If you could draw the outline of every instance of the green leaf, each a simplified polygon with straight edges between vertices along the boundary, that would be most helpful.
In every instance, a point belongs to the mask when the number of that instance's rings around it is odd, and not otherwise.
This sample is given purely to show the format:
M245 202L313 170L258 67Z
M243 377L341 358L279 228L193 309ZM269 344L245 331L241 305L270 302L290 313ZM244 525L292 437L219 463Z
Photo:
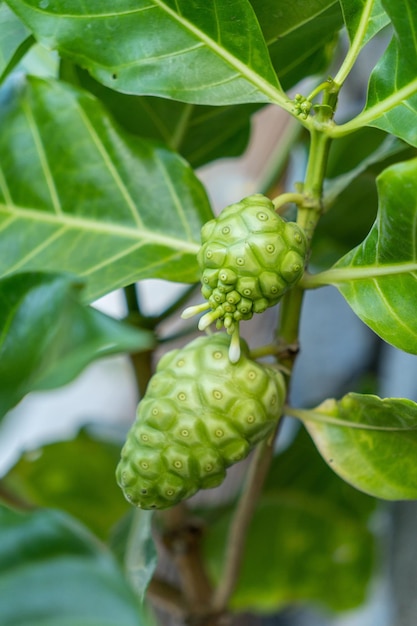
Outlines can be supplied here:
M415 155L414 149L396 138L371 127L364 127L358 131L340 139L332 145L327 172L329 178L325 180L323 204L326 210L315 232L311 261L313 267L322 269L328 268L362 241L366 236L374 222L378 207L378 198L376 184L376 177L384 169L394 162L407 159Z
M10 9L5 3L0 1L0 83L21 58L29 48L33 42L30 32L26 27Z
M155 343L151 333L134 329L108 317L96 310L81 304L79 300L81 284L72 277L58 274L23 273L10 276L0 281L0 418L29 391L52 388L67 383L80 373L87 364L100 357L120 352L148 349Z
M346 25L350 40L353 40L358 31L362 27L361 22L366 13L366 22L363 26L364 30L362 43L362 47L381 30L390 23L390 19L385 11L381 0L339 0L342 7L344 21ZM369 16L367 14L369 5L373 5Z
M256 11L258 4L263 17L260 21L268 44L272 62L282 85L287 89L303 79L326 71L333 57L335 45L338 39L338 33L343 24L339 3L327 0L292 2L281 3L278 10L276 2L261 2L261 0L253 1Z
M68 516L55 511L40 510L24 515L0 507L0 623L5 625L22 626L140 626L144 624L135 595L124 579L111 553L81 526Z
M136 509L132 515L126 542L124 563L127 577L131 585L136 592L139 598L143 601L145 592L154 572L157 562L157 554L152 533L152 525L153 511L148 511Z
M37 39L88 70L94 77L105 85L122 92L166 97L197 104L230 104L273 101L286 102L271 64L266 46L253 10L248 0L235 0L231 3L217 0L207 0L203 8L186 0L118 0L117 5L109 0L101 0L99 8L93 9L79 3L59 0L40 6L38 0L7 0L9 5L33 31Z
M0 122L2 129L0 140L0 246L3 252L0 262L0 274L29 270L64 271L80 276L86 281L85 300L90 301L116 288L149 277L186 282L197 282L199 275L196 254L198 250L201 225L212 217L205 191L188 164L177 155L160 145L128 135L116 125L97 100L85 92L55 81L30 78L25 82L15 84L13 91L5 93L0 108Z
M86 428L80 431L73 440L56 442L46 445L39 449L25 452L2 480L10 490L24 500L34 505L57 509L67 512L79 520L101 539L107 540L111 529L128 510L129 506L115 480L115 469L119 459L121 446L94 434L94 430Z
M194 167L198 167L216 159L240 155L246 148L250 132L250 117L263 105L253 104L215 107L189 104L150 96L137 96L120 93L104 86L95 80L85 71L65 60L61 65L61 77L65 80L88 90L101 100L117 120L120 125L130 132L145 138L154 139L164 142L168 147L178 152Z
M232 598L232 607L240 611L273 612L287 605L302 602L317 602L334 610L350 609L364 601L372 572L375 541L368 528L369 519L375 507L375 501L344 483L329 469L320 457L305 432L301 431L289 449L274 459L262 496L251 523L237 588ZM219 579L225 542L231 513L230 509L208 524L204 553L214 580Z
M380 429L351 427L345 424L327 423L307 419L306 426L318 449L330 467L346 481L362 491L379 498L390 500L417 499L417 468L415 463L417 444L417 404L411 400L394 398L381 399L376 396L351 393L338 400L328 400L312 411L324 417L328 416L355 425L368 425Z
M417 15L413 0L406 0L400 3L395 0L383 0L383 5L392 22L395 31L391 42L372 73L370 80L366 106L362 114L350 122L339 127L339 131L344 132L357 128L361 124L368 124L382 129L403 139L412 145L417 147L417 130L415 122L417 110L417 41L416 37L417 25Z
M370 168L383 162L392 157L398 157L402 153L407 153L407 147L404 143L395 138L368 127L360 130L356 133L348 136L337 142L336 146L337 158L332 151L333 162L329 166L326 174L330 177L325 180L323 201L327 210L337 199L339 195L347 189L353 181ZM408 152L411 154L411 148Z
M385 341L404 351L417 355L417 318L415 314L415 301L412 296L416 291L417 269L417 158L388 167L377 179L379 202L378 216L370 232L364 241L335 264L333 268L312 278L311 285L332 284L337 287L357 315Z

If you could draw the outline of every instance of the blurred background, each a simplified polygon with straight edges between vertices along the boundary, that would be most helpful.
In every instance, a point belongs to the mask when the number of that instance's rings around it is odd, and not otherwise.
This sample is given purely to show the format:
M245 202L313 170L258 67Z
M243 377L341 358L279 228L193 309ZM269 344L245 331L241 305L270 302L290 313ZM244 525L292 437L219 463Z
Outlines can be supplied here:
M313 406L326 397L339 397L351 389L370 391L385 396L406 397L417 401L417 359L388 346L373 334L352 312L338 292L331 287L307 293L303 310L300 339L301 349L296 365L292 387L292 402L297 406ZM24 451L33 450L49 442L72 438L85 423L98 423L125 433L134 418L138 400L133 372L128 357L111 357L92 364L72 383L53 392L30 394L5 419L0 440L0 475L6 474ZM367 591L365 603L360 608L336 615L314 606L290 606L277 614L263 617L247 616L247 624L259 623L270 626L416 626L417 619L417 502L379 503L371 523L378 547L376 573ZM268 107L254 115L251 139L243 157L220 160L199 170L198 174L205 185L215 211L265 187L271 165L278 159L281 147L297 132L286 114L277 109ZM386 43L384 36L376 38L345 87L339 115L349 117L363 106L369 69ZM184 289L183 285L151 280L138 285L145 313L156 313L168 305ZM277 311L271 308L262 317L243 325L243 334L248 341L257 345L268 342L273 334ZM197 504L208 498L213 502L227 500L240 484L244 465L232 469L224 486L196 497ZM301 147L292 153L283 183L287 191L303 176L306 153ZM123 318L127 313L122 292L115 292L95 303L97 308L117 318ZM285 447L296 434L297 425L289 420L284 429L281 446ZM160 567L168 567L162 559Z

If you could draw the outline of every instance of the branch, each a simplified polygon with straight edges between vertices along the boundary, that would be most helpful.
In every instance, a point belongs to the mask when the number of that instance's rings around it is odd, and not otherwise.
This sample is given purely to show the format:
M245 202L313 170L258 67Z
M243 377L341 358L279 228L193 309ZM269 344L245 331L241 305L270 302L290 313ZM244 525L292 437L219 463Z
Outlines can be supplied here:
M212 587L207 574L201 552L201 528L190 520L188 509L185 504L182 503L161 513L165 526L163 541L173 558L177 567L185 600L188 606L189 613L193 615L207 615L210 611L212 595Z
M187 604L183 595L179 589L165 581L155 577L150 582L147 589L147 594L157 608L168 612L173 616L180 619L184 619L187 614Z
M273 456L275 439L278 432L279 424L274 435L260 443L256 449L250 465L243 492L236 509L235 514L230 526L222 576L215 594L212 607L215 612L224 612L237 583L243 556L248 530L262 490Z

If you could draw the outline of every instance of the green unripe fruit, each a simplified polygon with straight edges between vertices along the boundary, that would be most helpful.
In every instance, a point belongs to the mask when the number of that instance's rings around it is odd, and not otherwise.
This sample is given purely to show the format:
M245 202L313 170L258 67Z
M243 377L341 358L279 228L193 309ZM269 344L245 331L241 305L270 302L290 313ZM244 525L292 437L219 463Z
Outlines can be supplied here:
M128 435L116 473L118 482L130 503L145 509L167 508L193 495L197 490L218 486L225 478L226 468L246 457L254 445L270 433L280 417L285 396L284 378L280 372L249 359L247 344L241 340L241 357L235 365L228 359L229 339L223 332L208 337L197 338L182 349L169 352L161 359L144 397L139 404L137 418Z
M268 300L268 306L275 305L287 290L299 280L304 270L306 250L306 240L302 230L297 224L285 221L275 212L273 203L262 194L255 194L225 208L218 217L206 224L202 230L202 245L197 257L202 273L202 282L213 290L221 283L231 285L243 297L250 298L254 304L260 298ZM218 270L216 278L214 272Z
M255 194L225 208L218 217L206 223L201 230L202 244L197 256L202 275L202 293L208 304L190 307L182 314L184 318L211 308L200 320L199 327L202 331L215 321L218 328L225 327L228 333L235 336L230 358L236 360L239 355L237 343L239 321L250 319L254 313L264 312L268 307L277 304L287 290L296 284L303 274L307 248L306 239L303 231L296 223L284 221L275 211L272 201L260 194ZM219 294L227 294L225 299Z

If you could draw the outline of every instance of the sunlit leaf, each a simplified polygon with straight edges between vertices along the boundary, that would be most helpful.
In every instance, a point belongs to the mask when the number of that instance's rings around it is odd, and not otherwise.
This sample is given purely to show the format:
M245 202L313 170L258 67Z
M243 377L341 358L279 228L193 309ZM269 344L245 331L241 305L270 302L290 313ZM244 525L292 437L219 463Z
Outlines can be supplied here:
M39 4L38 0L7 0L8 4L31 29L38 40L87 69L94 77L105 85L122 92L161 96L198 104L232 104L248 102L285 101L270 61L267 49L249 0L236 0L232 3L215 0L207 0L203 8L186 0L119 0L116 4L109 0L102 0L99 7L61 0Z
M40 510L24 515L0 507L0 624L22 626L140 626L144 624L135 595L124 579L117 564L109 551L72 518L59 512L47 510Z
M4 94L0 108L1 133L0 138L0 247L2 251L0 275L29 270L66 271L82 277L87 284L83 295L86 300L91 300L118 287L149 277L195 283L199 276L196 255L199 246L201 225L212 216L204 189L187 163L177 155L159 144L133 137L116 126L97 100L87 93L55 81L30 78Z
M68 275L33 273L23 273L10 276L0 281L0 418L30 391L56 387L67 383L78 375L87 364L100 357L121 352L149 349L155 343L151 333L134 329L108 317L100 312L80 303L81 284Z
M339 400L327 400L312 412L346 422L340 425L321 422L314 419L305 421L306 426L322 456L334 471L345 480L357 488L376 497L391 500L417 499L417 467L415 462L417 446L417 404L411 400L394 398L381 399L376 396L350 393ZM348 423L373 426L379 429L349 427Z
M379 202L378 216L370 232L364 241L335 264L334 268L318 275L316 284L334 284L339 290L358 316L387 342L404 351L417 354L417 319L416 314L417 262L417 158L388 167L377 179Z
M375 506L375 501L354 489L330 472L303 430L288 450L274 459L262 496L251 523L237 588L232 598L232 607L242 611L271 612L296 602L317 602L335 610L350 609L364 600L372 572L375 543L367 525ZM205 553L213 578L219 580L231 511L229 510L208 523Z

